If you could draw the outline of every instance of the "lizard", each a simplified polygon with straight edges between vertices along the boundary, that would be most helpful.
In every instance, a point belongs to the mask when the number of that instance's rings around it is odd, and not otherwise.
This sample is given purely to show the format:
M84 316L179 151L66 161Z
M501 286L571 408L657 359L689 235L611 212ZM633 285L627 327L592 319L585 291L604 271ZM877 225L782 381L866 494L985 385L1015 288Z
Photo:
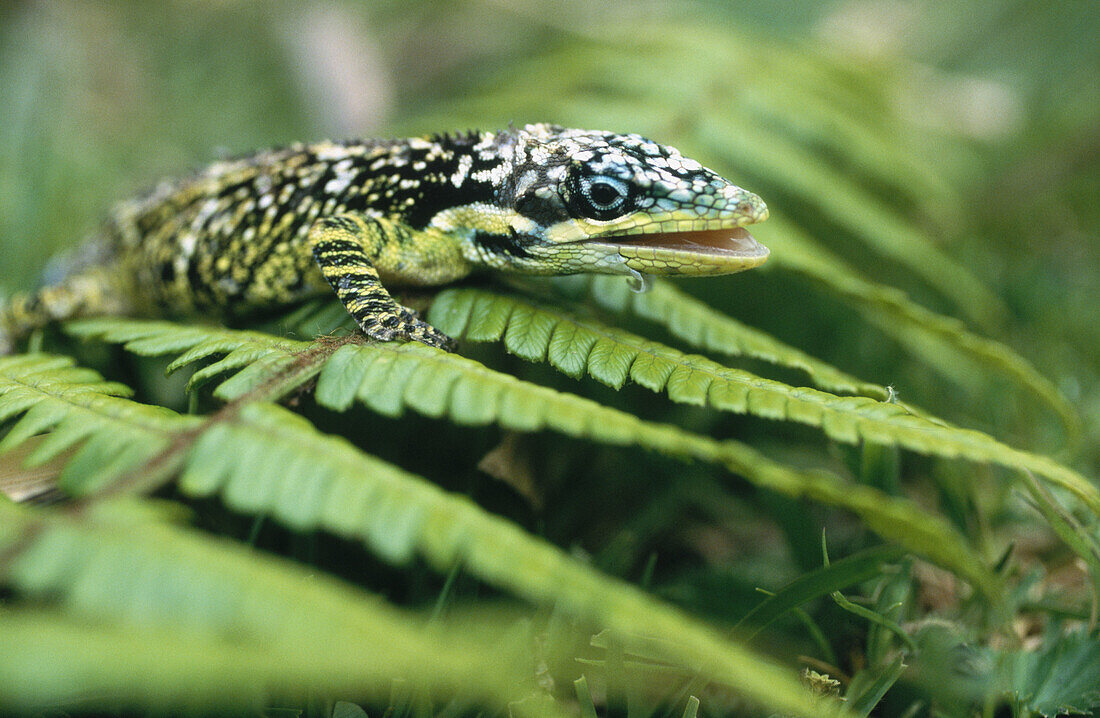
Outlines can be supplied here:
M0 354L12 351L16 342L53 321L97 315L238 315L334 292L368 338L381 341L410 340L449 349L451 340L394 299L387 288L444 285L478 271L547 275L594 273L629 275L640 289L651 275L721 275L761 265L769 254L744 228L769 216L765 202L675 149L636 135L531 124L495 132L468 132L399 139L298 144L215 163L184 180L163 182L145 195L118 205L93 237L69 258L61 279L34 292L16 294L0 312Z

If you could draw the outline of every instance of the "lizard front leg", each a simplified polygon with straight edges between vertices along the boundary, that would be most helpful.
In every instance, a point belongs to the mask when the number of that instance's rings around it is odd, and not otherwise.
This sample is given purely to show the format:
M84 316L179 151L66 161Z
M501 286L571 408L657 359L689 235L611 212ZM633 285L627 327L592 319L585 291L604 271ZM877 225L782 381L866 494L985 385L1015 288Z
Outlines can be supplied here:
M404 268L405 260L400 259L400 246L410 243L412 230L390 221L353 214L343 214L317 220L310 229L309 240L313 258L342 303L368 337L383 341L406 339L446 349L453 345L454 341L419 318L414 312L398 303L381 284L378 267L379 262L395 264Z

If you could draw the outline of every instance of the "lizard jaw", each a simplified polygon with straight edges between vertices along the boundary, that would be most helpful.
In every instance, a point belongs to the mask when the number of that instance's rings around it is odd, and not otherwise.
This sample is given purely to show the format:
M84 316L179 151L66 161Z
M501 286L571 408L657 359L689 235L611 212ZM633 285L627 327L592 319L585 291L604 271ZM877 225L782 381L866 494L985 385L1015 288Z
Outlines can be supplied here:
M769 250L757 242L743 226L711 230L695 230L613 236L585 242L591 246L617 253L627 267L644 273L668 275L692 275L699 276L725 274L746 270L763 264L769 256Z

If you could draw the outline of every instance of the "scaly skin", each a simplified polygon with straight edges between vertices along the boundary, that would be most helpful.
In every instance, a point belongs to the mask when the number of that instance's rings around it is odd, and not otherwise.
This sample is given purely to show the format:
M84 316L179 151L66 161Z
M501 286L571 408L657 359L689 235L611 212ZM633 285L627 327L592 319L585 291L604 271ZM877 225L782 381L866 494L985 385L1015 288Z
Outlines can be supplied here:
M55 320L101 314L183 315L196 314L240 314L334 291L367 335L378 340L410 339L445 347L450 340L395 301L384 287L441 285L480 269L547 275L589 272L634 275L718 275L761 265L768 253L740 227L765 219L768 211L762 201L674 150L638 136L569 129L541 124L496 133L474 133L402 140L299 145L215 164L183 182L163 184L146 197L119 205L62 281L33 294L15 296L0 316L0 354L29 332Z

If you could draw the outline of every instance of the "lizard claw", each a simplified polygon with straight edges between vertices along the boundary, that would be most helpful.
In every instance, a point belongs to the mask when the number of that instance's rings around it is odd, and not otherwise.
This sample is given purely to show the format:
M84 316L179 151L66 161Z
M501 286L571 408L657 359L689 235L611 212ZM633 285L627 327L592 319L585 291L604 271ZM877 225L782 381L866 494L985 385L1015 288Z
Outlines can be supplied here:
M415 319L411 322L404 325L397 336L408 340L420 342L450 352L454 350L456 343L454 339L439 331L423 320Z
M423 323L413 331L406 335L406 338L426 344L443 350L449 352L453 352L456 347L456 341L452 338L430 326L428 323Z

